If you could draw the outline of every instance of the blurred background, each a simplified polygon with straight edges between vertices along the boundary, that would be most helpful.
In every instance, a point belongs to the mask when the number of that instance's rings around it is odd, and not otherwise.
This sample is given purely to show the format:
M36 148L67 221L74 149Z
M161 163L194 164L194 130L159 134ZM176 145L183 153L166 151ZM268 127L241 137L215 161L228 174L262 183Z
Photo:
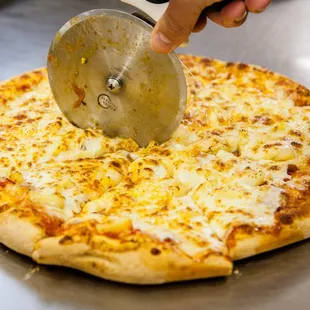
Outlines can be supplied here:
M258 15L250 15L246 24L237 29L224 29L210 22L207 29L203 32L192 36L190 45L187 49L177 50L183 52L231 61L240 61L260 65L288 76L310 88L310 0L274 0L273 3L265 13ZM84 11L96 8L113 8L134 11L129 6L121 4L119 0L0 0L0 80L6 79L23 72L45 65L47 52L54 35L65 22L72 17Z

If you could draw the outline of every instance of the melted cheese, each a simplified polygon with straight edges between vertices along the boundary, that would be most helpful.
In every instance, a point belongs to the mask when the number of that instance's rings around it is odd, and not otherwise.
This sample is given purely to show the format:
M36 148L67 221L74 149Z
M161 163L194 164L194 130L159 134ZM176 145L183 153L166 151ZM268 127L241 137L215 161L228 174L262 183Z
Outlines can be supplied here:
M82 211L83 206L89 201L97 199L107 190L112 187L117 185L123 178L129 165L129 161L122 153L112 155L106 155L99 160L87 159L77 161L61 163L52 163L39 166L35 169L22 172L24 185L30 187L35 186L35 190L31 198L32 201L46 207L47 211L52 207L57 207L62 210L57 212L62 219L66 221Z
M9 166L21 169L27 169L38 164L42 164L49 161L56 161L77 160L83 158L93 158L122 149L132 151L137 149L137 145L133 141L118 139L110 139L106 137L98 130L83 130L75 127L68 122L63 116L51 96L47 81L43 81L38 87L22 96L16 98L9 103L9 108L0 112L1 123L0 126L0 134L1 140L6 142L0 144L0 152L1 156L0 163L1 166Z

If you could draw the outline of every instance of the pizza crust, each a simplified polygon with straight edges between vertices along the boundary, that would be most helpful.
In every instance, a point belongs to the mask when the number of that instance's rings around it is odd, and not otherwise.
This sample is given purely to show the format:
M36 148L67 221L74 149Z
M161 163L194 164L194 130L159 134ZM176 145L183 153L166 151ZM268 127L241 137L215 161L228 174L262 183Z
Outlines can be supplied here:
M78 269L99 277L109 280L134 284L160 284L169 282L190 280L231 275L232 271L232 262L227 258L220 255L212 254L203 261L197 262L179 252L177 252L170 248L166 248L156 255L152 254L151 249L156 247L159 244L149 242L132 251L119 252L111 251L95 251L85 244L60 245L61 237L55 237L42 240L38 243L32 257L35 261L42 264L59 265Z
M297 221L292 225L286 227L282 227L280 232L267 232L267 233L251 230L251 233L249 235L248 229L243 229L237 230L237 232L230 235L227 240L229 255L234 261L239 260L253 256L280 248L309 238L310 236L310 219L306 219Z
M80 270L101 278L118 282L143 285L150 284L154 285L171 282L226 276L232 273L233 266L231 260L227 257L220 255L212 254L206 257L206 259L200 262L196 262L189 257L171 248L167 248L160 252L160 256L151 254L153 248L158 247L158 243L153 243L149 242L134 250L121 252L111 251L101 251L97 249L92 249L87 243L76 243L68 245L61 244L64 236L51 237L47 237L42 229L33 224L28 218L22 219L15 216L13 209L1 214L0 221L0 242L9 248L19 253L30 257L39 264L54 265L63 266ZM136 248L135 243L132 248Z
M309 215L310 209L310 198L309 191L305 190L298 190L290 188L286 185L284 194L285 200L283 200L282 205L278 210L275 215L277 223L272 227L268 227L264 229L248 226L244 226L238 227L231 232L227 238L226 243L230 257L234 260L238 260L280 248L281 247L307 239L310 237L310 219Z
M34 245L38 240L42 239L45 235L42 229L34 225L28 220L17 217L12 210L10 210L1 214L0 215L0 242L9 248L19 253L27 256L31 256L34 250Z

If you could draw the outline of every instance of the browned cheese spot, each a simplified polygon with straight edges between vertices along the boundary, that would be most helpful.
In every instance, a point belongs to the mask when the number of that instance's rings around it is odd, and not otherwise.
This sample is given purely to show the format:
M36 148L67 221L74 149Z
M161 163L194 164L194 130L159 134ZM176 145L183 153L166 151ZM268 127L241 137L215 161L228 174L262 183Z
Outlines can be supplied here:
M157 256L161 254L161 251L157 248L152 248L151 250L151 254L155 256Z
M298 130L290 130L289 134L297 136L300 136L298 137L302 136L302 133Z
M289 225L293 223L293 218L289 215L285 214L281 214L279 217L280 223L285 225Z
M67 235L63 237L59 242L60 245L63 245L68 244L72 242L72 237Z
M292 141L291 144L294 148L301 148L302 147L302 143L296 141Z
M298 169L298 167L297 166L293 164L289 164L287 170L287 174L289 175L293 175Z
M212 64L212 60L208 58L203 58L203 60L202 58L200 62L205 65L208 66Z

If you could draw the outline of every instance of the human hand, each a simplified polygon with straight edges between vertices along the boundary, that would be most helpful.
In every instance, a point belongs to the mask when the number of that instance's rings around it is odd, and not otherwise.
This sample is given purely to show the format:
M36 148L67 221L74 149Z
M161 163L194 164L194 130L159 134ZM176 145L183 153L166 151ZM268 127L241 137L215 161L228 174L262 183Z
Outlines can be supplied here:
M192 32L199 32L205 28L208 18L214 22L224 27L230 28L242 25L247 19L248 12L255 13L260 13L264 11L271 2L273 0L186 0L170 0L168 8L165 13L155 26L151 38L151 45L153 49L160 53L168 53L172 51L183 43L188 41L188 39Z

